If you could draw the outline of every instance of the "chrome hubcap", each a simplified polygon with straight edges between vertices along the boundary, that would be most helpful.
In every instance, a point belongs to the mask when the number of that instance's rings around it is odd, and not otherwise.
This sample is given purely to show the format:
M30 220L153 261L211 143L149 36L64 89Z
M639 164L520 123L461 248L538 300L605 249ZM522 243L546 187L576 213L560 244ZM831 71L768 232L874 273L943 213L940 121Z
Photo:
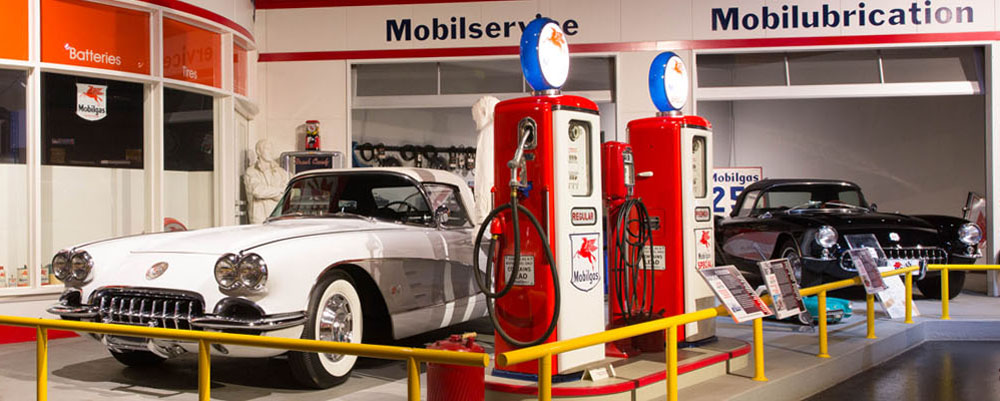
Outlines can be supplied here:
M352 312L348 301L343 295L337 294L333 294L326 302L323 306L319 323L319 332L318 339L322 341L330 341L350 343L353 337L353 323ZM333 362L339 362L344 356L343 354L323 354L326 358Z

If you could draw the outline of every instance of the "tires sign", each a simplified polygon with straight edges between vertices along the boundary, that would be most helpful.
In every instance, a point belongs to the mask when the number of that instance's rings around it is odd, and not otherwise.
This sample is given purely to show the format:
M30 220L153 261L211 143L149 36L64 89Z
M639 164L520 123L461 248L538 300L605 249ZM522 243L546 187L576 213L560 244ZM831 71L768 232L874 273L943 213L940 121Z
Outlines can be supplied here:
M745 187L763 178L762 167L725 167L713 169L713 211L715 214L726 215L730 214L739 195L741 194Z

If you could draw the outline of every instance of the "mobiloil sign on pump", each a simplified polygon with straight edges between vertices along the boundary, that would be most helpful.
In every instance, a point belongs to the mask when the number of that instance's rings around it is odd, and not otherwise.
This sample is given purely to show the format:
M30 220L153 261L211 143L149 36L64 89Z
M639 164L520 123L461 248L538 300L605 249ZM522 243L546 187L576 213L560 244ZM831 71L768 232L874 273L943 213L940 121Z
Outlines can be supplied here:
M578 96L561 95L559 89L568 77L569 55L565 34L554 21L540 17L528 24L521 39L520 59L525 78L534 90L532 96L500 102L495 108L494 127L494 149L495 171L494 205L500 205L486 217L476 241L478 248L487 228L492 231L486 277L478 276L480 286L490 299L488 306L496 328L496 353L523 347L595 333L604 330L601 181L597 173L600 161L598 108L594 102ZM565 373L604 358L604 346L594 346L560 354L552 362L553 374ZM526 363L509 367L510 371L531 374L538 373L538 363Z
M696 270L714 266L714 237L709 182L712 169L712 139L709 121L697 116L683 115L680 111L687 101L689 84L687 69L680 57L672 52L665 52L654 58L649 73L649 90L653 102L660 111L656 117L633 120L628 123L628 138L633 151L636 175L635 194L645 202L652 220L654 283L656 294L653 309L669 316L690 312L714 306L714 295ZM710 319L680 327L677 336L682 341L693 342L715 337L714 321Z

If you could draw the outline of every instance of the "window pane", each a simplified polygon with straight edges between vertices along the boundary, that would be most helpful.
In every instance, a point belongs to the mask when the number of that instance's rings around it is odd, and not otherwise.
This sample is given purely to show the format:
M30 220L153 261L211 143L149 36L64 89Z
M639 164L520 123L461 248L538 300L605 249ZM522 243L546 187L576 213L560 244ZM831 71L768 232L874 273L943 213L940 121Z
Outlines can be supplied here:
M789 73L789 78L791 85L810 85L864 83L879 83L878 60L876 50L867 51L806 52L788 53Z
M0 70L0 183L3 183L4 191L0 191L0 287L30 286L30 276L28 268L28 207L27 171L25 164L25 132L26 128L25 113L25 93L26 73L21 71Z
M603 90L609 90L613 89L614 76L613 58L607 57L572 57L568 78L562 89L566 91Z
M42 75L42 161L44 165L99 166L143 169L143 84L48 73Z
M164 217L189 229L207 228L213 225L214 134L214 99L209 96L167 88L164 93L164 208Z
M418 95L437 94L437 63L400 63L398 64L360 64L355 66L356 76L356 96Z
M984 49L977 47L938 47L934 48L891 49L882 50L884 75L886 83L907 82L978 81L977 67L981 64Z
M448 220L444 225L451 227L462 227L468 225L468 217L464 208L459 199L458 191L452 186L440 184L425 184L424 188L431 202L431 209L436 211L439 207L444 206L448 208Z
M697 58L698 86L703 87L761 86L776 85L785 85L784 54L776 53L768 53L766 54L734 54L700 55Z
M520 63L518 59L452 62L440 63L441 73L441 93L446 94L489 93L519 93L523 91Z

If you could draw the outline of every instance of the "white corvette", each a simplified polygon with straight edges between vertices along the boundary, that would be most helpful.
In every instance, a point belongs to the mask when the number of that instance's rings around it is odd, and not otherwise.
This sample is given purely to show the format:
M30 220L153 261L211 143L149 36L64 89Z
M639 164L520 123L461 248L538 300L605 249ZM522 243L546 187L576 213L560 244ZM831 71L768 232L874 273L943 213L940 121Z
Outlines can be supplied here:
M264 224L224 227L185 232L146 234L82 244L57 252L52 261L54 274L67 284L65 292L49 312L67 319L172 328L217 331L359 343L402 338L485 316L486 308L472 272L474 223L478 222L470 189L459 177L449 172L411 168L377 168L311 171L294 176L269 220ZM198 344L94 334L120 362L130 365L152 364L187 352L196 352ZM291 352L288 357L295 377L306 386L324 388L345 381L356 361L355 356ZM239 357L268 357L283 353L279 350L216 345L212 352Z

